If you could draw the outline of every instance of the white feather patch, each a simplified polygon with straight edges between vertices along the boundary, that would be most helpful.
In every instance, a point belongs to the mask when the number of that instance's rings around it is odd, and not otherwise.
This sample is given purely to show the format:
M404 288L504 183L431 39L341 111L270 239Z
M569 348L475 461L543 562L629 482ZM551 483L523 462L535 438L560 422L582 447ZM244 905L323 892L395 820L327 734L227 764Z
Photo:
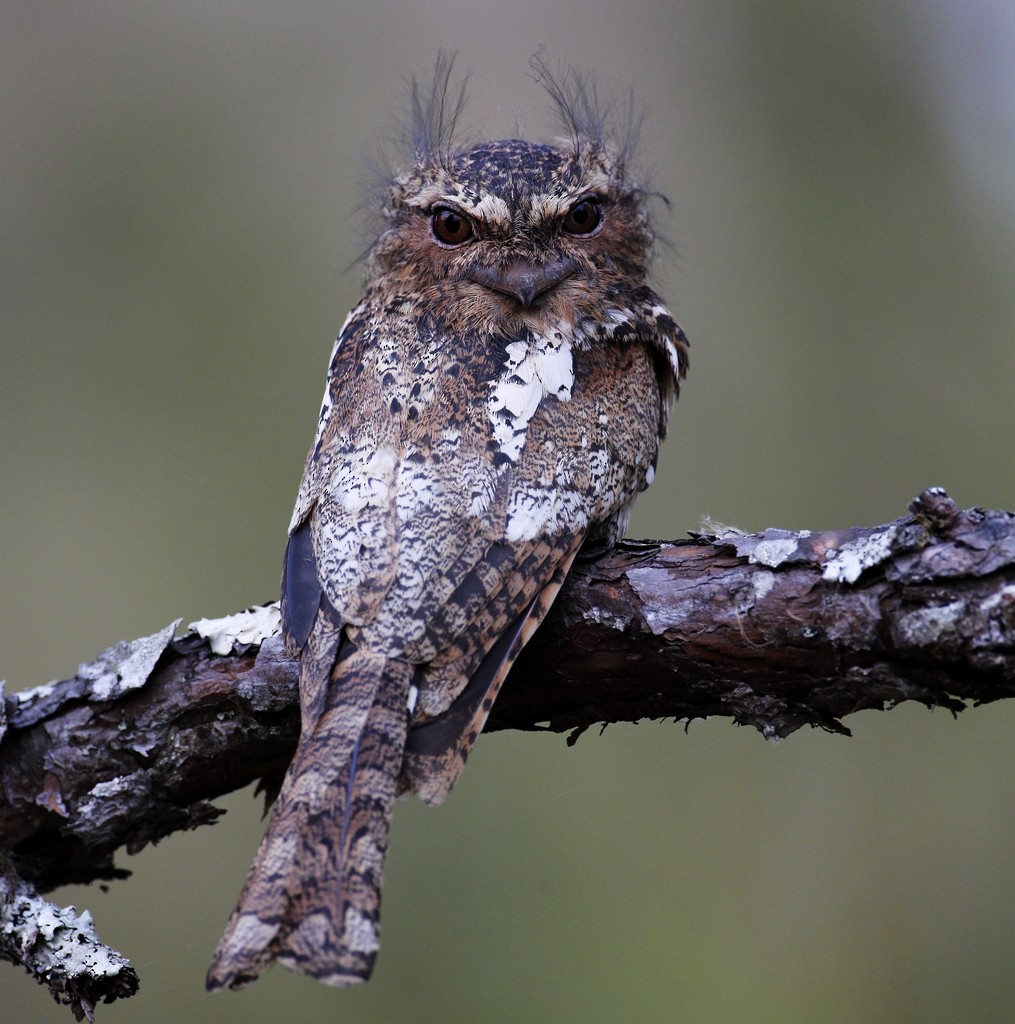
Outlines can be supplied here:
M544 397L552 396L561 401L570 401L574 380L574 374L570 334L563 327L544 334L532 334L528 339L512 342L506 347L507 357L502 374L493 383L488 405L494 436L501 450L514 462L518 460L525 442L527 427Z

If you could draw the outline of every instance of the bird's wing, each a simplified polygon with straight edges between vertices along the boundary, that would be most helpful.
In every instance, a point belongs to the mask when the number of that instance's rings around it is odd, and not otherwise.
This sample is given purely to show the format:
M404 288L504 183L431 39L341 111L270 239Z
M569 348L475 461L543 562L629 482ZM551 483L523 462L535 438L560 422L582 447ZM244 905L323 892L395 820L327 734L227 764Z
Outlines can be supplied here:
M562 585L581 544L581 538L575 538L560 558L557 551L548 551L542 570L509 604L515 606L535 589L535 594L507 629L502 631L478 655L468 654L446 666L431 666L423 672L420 687L429 693L431 704L447 703L446 709L431 717L423 715L415 722L408 735L399 792L414 792L428 803L440 803L445 799L461 774L473 745L484 727L498 693L515 660L548 612ZM498 615L495 607L489 614Z

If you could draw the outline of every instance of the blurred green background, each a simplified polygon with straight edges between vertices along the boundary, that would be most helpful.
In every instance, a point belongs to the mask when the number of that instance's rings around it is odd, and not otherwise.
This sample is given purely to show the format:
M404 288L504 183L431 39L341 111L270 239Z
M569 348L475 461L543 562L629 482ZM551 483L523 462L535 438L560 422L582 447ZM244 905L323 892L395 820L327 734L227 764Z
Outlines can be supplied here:
M672 201L656 283L692 337L692 366L657 480L635 516L634 536L680 537L707 516L748 529L876 524L897 516L924 485L943 484L962 505L1015 508L1015 288L1015 6L1009 3L587 2L234 2L4 2L0 6L0 408L2 673L13 690L64 675L111 643L153 631L174 618L224 614L276 595L285 528L315 421L331 341L360 288L357 180L404 100L404 76L427 72L439 47L455 49L472 76L467 121L480 135L548 134L547 103L526 72L534 50L595 71L620 90L633 85L649 109L642 160ZM249 792L231 797L225 821L125 859L131 881L58 895L93 912L103 938L132 957L143 979L138 999L99 1010L101 1021L561 1021L942 1022L1011 1020L1015 1001L1015 821L1011 706L950 716L911 708L851 718L854 739L803 732L776 746L725 721L614 727L567 750L561 737L500 734L484 739L446 807L401 806L395 818L385 895L384 948L371 984L337 993L277 969L244 993L206 997L202 976L263 828ZM69 1020L24 975L0 971L0 1015L6 1024Z

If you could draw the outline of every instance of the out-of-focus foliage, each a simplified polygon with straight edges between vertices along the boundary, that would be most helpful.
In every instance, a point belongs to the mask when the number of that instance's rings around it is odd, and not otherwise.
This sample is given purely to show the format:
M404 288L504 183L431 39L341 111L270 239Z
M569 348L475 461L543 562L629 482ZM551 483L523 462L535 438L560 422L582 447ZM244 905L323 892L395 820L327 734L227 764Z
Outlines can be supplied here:
M647 100L643 161L672 203L656 282L692 337L692 366L656 483L635 516L634 534L677 537L707 516L743 527L830 527L890 520L926 484L944 484L961 504L1015 507L1015 288L1015 13L1003 3L625 3L370 3L67 4L22 0L0 12L0 417L2 674L15 689L65 674L112 642L149 633L177 616L219 615L275 595L286 522L315 420L330 342L359 289L358 182L404 100L403 76L428 70L439 46L455 48L472 76L467 120L479 135L547 134L546 102L525 72L532 51L572 62ZM230 798L228 820L131 858L132 881L62 895L93 910L102 937L135 958L143 983L137 1000L100 1010L102 1021L348 1020L890 1022L1007 1019L1015 999L1009 952L1015 943L1012 711L998 706L953 719L912 709L854 719L855 739L807 733L775 747L725 722L612 728L567 750L560 738L504 734L482 740L455 797L439 811L408 804L397 811L385 897L383 956L369 986L339 994L277 970L244 994L205 997L202 975L262 828L249 793ZM0 974L4 1021L66 1021L24 977Z

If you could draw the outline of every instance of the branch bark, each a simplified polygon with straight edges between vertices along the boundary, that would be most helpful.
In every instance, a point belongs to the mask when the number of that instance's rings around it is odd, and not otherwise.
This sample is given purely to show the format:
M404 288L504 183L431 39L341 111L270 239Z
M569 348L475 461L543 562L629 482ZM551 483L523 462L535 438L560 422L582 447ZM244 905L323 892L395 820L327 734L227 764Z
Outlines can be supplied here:
M57 1002L68 1004L76 1020L94 1021L94 1008L99 1001L109 1002L135 994L139 984L138 976L126 959L99 940L88 910L79 915L71 908L60 908L44 900L34 888L11 872L0 876L0 919L3 925L3 939L0 943L0 957L23 967L41 984L46 985Z
M860 709L890 708L909 699L955 711L1015 694L1015 517L1005 511L959 510L941 489L927 489L910 505L910 514L880 527L818 533L769 530L749 536L730 529L673 543L630 542L575 567L550 616L521 656L496 703L487 729L542 729L570 733L569 743L591 725L643 719L725 717L780 738L807 724L847 734L841 718ZM176 622L150 637L116 646L74 676L6 699L0 727L0 851L7 851L22 876L43 891L56 885L125 876L112 860L117 848L132 852L175 831L213 822L220 812L209 801L260 778L270 793L285 769L298 737L297 667L285 654L277 634L278 609L268 606L218 620L203 620L175 639ZM0 956L11 934L0 919Z

